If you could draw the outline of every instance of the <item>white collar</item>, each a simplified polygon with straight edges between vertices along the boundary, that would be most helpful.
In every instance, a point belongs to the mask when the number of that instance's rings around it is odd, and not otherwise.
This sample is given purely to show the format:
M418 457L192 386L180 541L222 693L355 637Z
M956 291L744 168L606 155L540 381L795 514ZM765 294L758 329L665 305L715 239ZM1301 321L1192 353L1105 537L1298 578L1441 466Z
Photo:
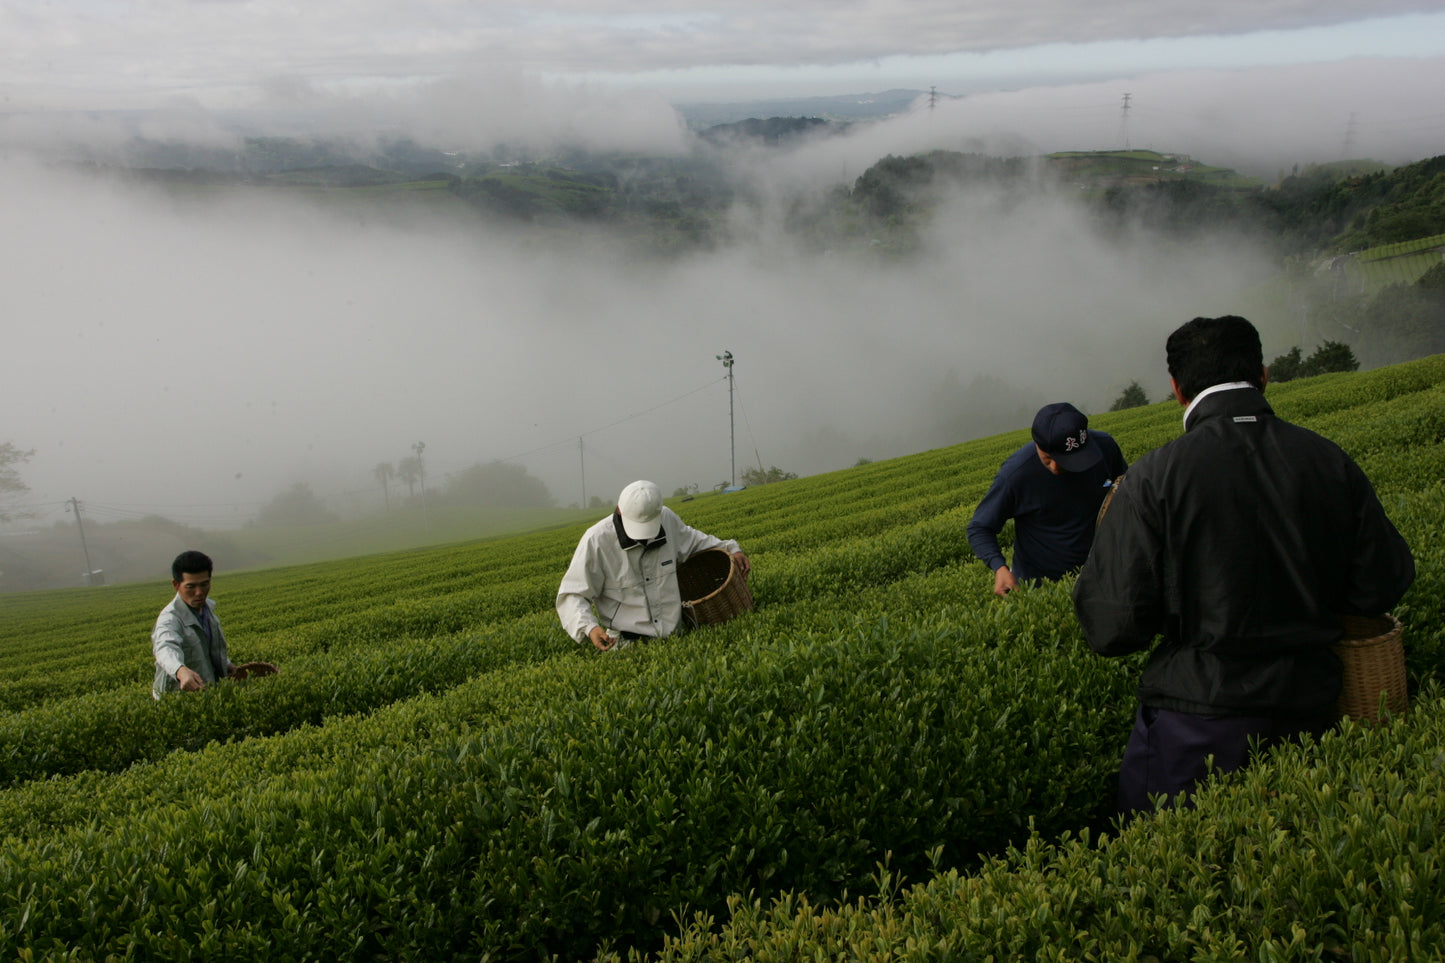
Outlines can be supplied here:
M1184 413L1183 418L1184 427L1187 431L1189 417L1199 402L1211 394L1227 390L1246 388L1256 388L1251 383L1243 381L1228 383L1220 383L1207 388L1200 392L1191 401Z

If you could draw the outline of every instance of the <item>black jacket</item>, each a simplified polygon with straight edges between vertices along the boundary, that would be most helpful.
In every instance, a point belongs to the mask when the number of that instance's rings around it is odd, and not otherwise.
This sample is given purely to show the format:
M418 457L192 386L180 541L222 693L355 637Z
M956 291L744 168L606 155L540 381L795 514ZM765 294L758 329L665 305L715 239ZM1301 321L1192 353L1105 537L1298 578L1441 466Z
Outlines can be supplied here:
M1381 614L1397 604L1415 576L1411 551L1387 517L1367 477L1338 446L1316 434L1276 418L1261 391L1235 387L1203 397L1189 416L1185 435L1138 459L1116 492L1074 589L1075 608L1087 641L1101 655L1121 655L1147 648L1159 634L1164 637L1149 659L1138 692L1147 706L1205 714L1299 717L1328 712L1339 693L1341 666L1329 647L1343 635L1337 614Z

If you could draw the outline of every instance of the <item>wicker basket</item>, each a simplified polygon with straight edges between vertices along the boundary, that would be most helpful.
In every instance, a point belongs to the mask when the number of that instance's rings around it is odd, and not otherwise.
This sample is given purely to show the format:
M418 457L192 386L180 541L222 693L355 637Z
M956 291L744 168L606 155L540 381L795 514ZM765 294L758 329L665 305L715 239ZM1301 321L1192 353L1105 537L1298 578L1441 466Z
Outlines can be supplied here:
M1343 664L1343 684L1336 706L1339 715L1370 723L1378 723L1382 693L1386 708L1393 715L1403 714L1408 708L1407 680L1402 639L1402 625L1392 614L1376 616L1340 616L1346 634L1333 648Z
M1095 524L1096 530L1101 523L1118 489L1120 484L1125 476L1121 474L1113 480L1103 501L1097 513Z
M713 548L695 554L679 565L677 574L685 619L690 626L722 624L740 612L752 610L753 599L745 576L738 572L729 553L722 548Z
M273 664L259 661L253 661L238 665L231 678L241 680L277 674L277 669Z

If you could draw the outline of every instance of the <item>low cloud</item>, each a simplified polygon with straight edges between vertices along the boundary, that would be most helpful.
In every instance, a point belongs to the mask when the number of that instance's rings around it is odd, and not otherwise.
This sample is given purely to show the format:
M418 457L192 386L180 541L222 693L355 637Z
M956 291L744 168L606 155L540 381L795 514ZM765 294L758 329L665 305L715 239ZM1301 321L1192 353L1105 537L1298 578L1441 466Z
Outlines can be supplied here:
M237 117L184 103L143 115L12 114L0 121L0 243L0 309L6 318L5 440L37 454L24 471L35 501L56 505L71 497L208 524L242 523L268 498L300 480L330 499L379 499L371 468L406 456L423 441L433 478L503 457L527 466L564 505L650 475L667 489L728 479L733 464L722 351L734 353L736 461L812 474L1019 425L1038 404L1065 399L1097 412L1137 378L1153 399L1164 395L1159 348L1167 331L1190 316L1238 312L1269 263L1248 238L1224 237L1178 246L1102 235L1066 187L1017 196L960 191L941 208L913 257L901 260L807 249L782 228L792 203L847 186L882 156L940 149L1008 156L1120 146L1121 139L1272 177L1281 168L1354 154L1403 163L1436 153L1439 118L1413 118L1408 93L1445 87L1444 60L1134 77L1127 118L1117 84L1038 89L918 103L909 114L775 150L737 149L727 164L750 201L733 212L731 245L658 263L586 232L540 234L455 218L402 217L356 206L316 205L274 190L177 197L49 165L79 143L123 157L136 134L221 147L237 136ZM675 112L652 96L529 80L502 71L431 84L401 84L386 98L320 94L303 84L276 90L273 108L248 118L256 131L346 133L363 152L369 139L405 135L437 148L483 150L504 143L673 154L695 148ZM1281 319L1258 315L1270 354L1288 349L1296 332ZM42 164L17 145L49 148Z
M404 457L422 440L434 478L497 458L513 458L545 481L561 503L614 492L633 477L650 476L668 488L727 480L732 469L725 372L715 356L729 349L736 357L737 459L809 474L950 442L990 429L997 405L964 390L986 374L1015 392L1011 404L1031 408L1062 395L1097 411L1131 378L1147 379L1165 329L1197 313L1223 313L1261 265L1237 245L1176 250L1104 241L1072 203L1043 194L1004 203L992 195L961 193L938 217L920 258L904 264L802 252L758 219L749 242L667 263L641 262L586 238L548 240L450 223L378 219L356 209L338 214L262 193L184 204L102 181L9 164L0 178L8 259L0 269L11 371L0 394L14 443L38 450L26 473L37 502L70 498L211 523L243 522L261 501L301 479L330 498L373 489L372 466ZM939 410L974 402L979 412Z

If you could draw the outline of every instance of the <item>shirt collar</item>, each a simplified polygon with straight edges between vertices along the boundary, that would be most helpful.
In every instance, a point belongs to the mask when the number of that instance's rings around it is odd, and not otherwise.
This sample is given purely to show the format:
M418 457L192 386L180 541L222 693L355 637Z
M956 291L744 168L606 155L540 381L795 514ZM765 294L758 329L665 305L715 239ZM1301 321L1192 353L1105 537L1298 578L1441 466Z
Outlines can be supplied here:
M1223 383L1214 385L1205 389L1195 396L1185 410L1183 417L1184 428L1187 432L1190 415L1194 412L1197 405L1205 398L1212 394L1228 390L1233 390L1245 388L1255 388L1255 386L1245 381Z
M625 550L637 545L643 546L644 551L648 548L665 544L666 536L664 529L659 528L658 534L651 539L645 540L632 539L626 532L619 512L614 509L613 518L614 526L621 547Z

